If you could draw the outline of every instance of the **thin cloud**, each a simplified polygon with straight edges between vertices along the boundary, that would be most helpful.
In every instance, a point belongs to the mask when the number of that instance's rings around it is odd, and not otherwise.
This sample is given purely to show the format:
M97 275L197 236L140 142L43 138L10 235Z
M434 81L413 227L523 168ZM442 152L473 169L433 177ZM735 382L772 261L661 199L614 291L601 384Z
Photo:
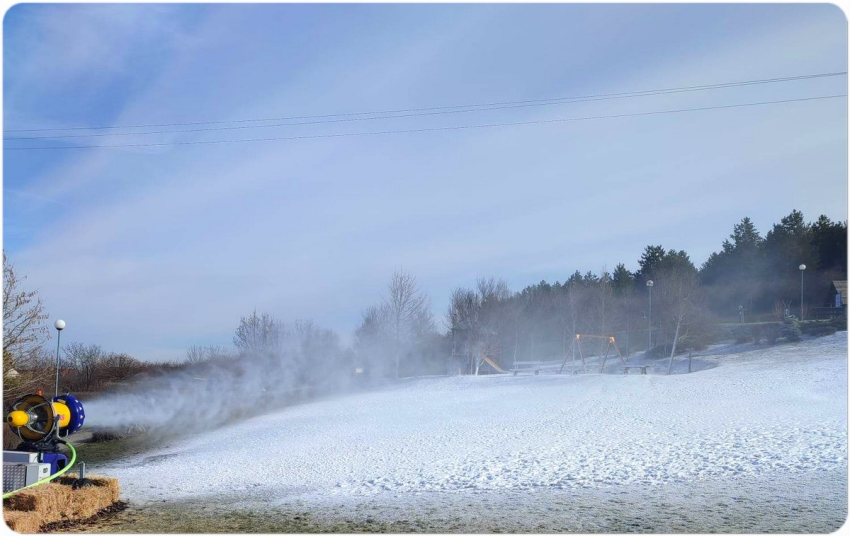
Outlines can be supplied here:
M25 243L9 253L54 314L69 320L68 338L157 359L183 357L179 348L202 342L227 345L240 317L257 307L287 320L305 316L344 332L352 331L362 308L376 298L393 267L402 264L418 277L439 315L453 286L480 275L495 274L524 285L526 276L563 280L569 273L635 261L644 244L655 243L687 249L696 263L718 246L735 220L748 214L764 227L795 207L844 219L847 200L812 197L819 187L846 187L846 106L839 103L735 113L480 132L312 141L220 148L82 152L39 174L22 165L11 195L49 197L64 207L61 219L46 212L7 211L6 224L34 229ZM99 12L93 4L80 11L51 11L42 27L58 33L26 54L23 46L37 37L20 37L6 110L31 119L39 103L51 101L49 54L77 32L84 38L59 76L67 85L61 95L90 91L114 98L109 115L89 120L119 123L252 117L301 109L306 113L542 97L754 78L753 64L761 65L766 76L811 72L805 62L824 57L846 62L846 36L821 14L705 33L681 49L645 45L652 37L632 29L634 61L626 66L605 63L615 52L605 31L632 25L611 15L585 18L592 28L564 20L571 32L552 32L546 6L501 8L463 6L456 18L448 5L422 23L398 16L407 8L345 7L367 20L361 29L333 17L335 6L209 7L141 6L91 17L81 29L62 28L62 13ZM548 50L570 50L567 43L584 42L586 50L571 52L568 70ZM524 110L509 117L533 120L565 115L563 111ZM792 168L807 166L819 182L804 191ZM308 14L336 30L311 40L317 28L298 23ZM726 188L737 188L743 200L765 199L760 206L726 200ZM577 113L610 109L609 104L591 103L570 109ZM556 13L594 11L592 6L557 6ZM623 111L670 101L618 104ZM281 29L257 17L266 12L280 18ZM56 127L51 109L45 107L43 123ZM146 19L140 31L129 27L134 18ZM188 25L189 14L203 12L203 19ZM159 52L155 67L141 56ZM22 156L6 156L7 171ZM788 134L807 131L804 143ZM86 72L100 73L89 81L79 79ZM416 124L442 124L435 117Z

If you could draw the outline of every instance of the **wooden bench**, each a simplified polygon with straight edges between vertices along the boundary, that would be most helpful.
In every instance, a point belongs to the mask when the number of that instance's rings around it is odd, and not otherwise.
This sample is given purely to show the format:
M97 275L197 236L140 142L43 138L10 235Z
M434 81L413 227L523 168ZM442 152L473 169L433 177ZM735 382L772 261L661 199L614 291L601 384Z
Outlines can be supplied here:
M538 376L544 362L541 361L515 361L514 368L510 370L515 376L519 372L533 372Z
M641 366L625 366L624 369L624 374L628 374L630 369L640 369L640 374L645 375L647 374L647 369L651 366L649 365L643 365Z

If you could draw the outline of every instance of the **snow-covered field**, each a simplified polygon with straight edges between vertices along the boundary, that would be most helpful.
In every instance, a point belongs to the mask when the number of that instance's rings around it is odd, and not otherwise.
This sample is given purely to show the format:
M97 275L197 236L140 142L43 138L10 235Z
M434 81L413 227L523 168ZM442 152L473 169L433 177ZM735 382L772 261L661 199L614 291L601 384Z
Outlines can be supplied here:
M655 361L649 375L622 374L620 364L609 360L608 373L520 376L501 375L411 379L384 390L309 403L188 438L173 440L161 449L96 469L120 479L125 498L142 505L161 501L210 501L224 508L316 507L348 517L369 504L369 516L379 519L416 515L446 518L445 530L494 530L502 517L517 522L506 530L628 530L763 531L830 531L843 524L847 510L847 332L778 346L719 346L694 357L694 372L686 375L687 359L678 361L671 376L666 375L666 360ZM677 513L699 511L713 499L717 514L676 525ZM569 524L570 508L590 504L584 519L600 516L600 523ZM671 521L632 525L617 516L646 520L663 513ZM542 523L548 516L560 516L558 524ZM762 517L768 525L746 523ZM478 524L464 523L472 515Z

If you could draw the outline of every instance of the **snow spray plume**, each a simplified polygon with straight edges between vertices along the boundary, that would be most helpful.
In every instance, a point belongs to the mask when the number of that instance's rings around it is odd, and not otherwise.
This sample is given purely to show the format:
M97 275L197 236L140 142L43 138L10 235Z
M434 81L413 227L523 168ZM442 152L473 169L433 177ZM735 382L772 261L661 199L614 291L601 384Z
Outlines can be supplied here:
M312 337L307 345L303 336L288 340L276 350L249 354L192 365L180 371L137 381L120 392L111 393L86 403L87 421L92 427L117 429L137 427L168 434L190 432L217 427L235 420L255 416L297 401L323 394L340 392L350 385L351 367L346 364L346 356L339 348L334 337L331 345L317 345ZM333 333L311 328L320 333Z

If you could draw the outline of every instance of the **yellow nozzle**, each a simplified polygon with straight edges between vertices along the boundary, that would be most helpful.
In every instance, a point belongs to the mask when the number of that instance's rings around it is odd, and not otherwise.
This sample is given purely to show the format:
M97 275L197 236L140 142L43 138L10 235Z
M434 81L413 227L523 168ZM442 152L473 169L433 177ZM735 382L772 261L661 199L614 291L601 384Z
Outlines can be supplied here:
M52 403L54 411L60 427L61 428L67 427L70 421L71 414L68 406L61 402L55 401Z
M7 417L7 421L11 426L15 427L19 427L24 426L28 424L30 419L28 413L18 410L16 410L9 413Z

